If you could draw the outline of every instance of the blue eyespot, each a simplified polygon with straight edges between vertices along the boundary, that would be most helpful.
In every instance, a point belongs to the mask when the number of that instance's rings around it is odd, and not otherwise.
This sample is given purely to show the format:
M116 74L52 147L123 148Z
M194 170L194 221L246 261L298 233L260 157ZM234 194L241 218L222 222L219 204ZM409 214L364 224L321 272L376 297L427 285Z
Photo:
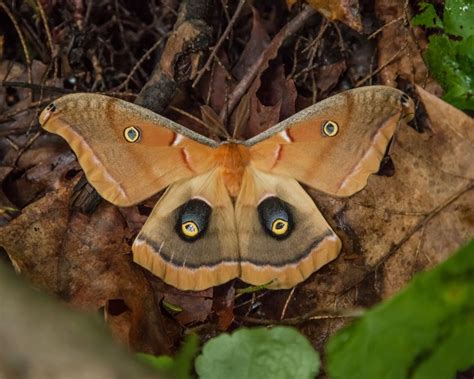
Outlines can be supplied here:
M325 136L331 137L335 136L338 132L339 131L339 127L337 123L333 121L326 121L322 126L322 134Z
M131 143L136 142L138 141L141 135L140 129L136 128L138 127L131 126L124 129L124 137L126 141Z

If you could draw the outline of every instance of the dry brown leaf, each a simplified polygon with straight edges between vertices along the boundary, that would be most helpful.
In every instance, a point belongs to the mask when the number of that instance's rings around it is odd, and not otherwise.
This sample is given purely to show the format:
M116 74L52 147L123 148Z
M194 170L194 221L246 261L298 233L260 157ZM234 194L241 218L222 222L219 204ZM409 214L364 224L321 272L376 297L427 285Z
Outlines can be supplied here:
M358 31L362 31L362 26L359 9L359 4L357 0L304 0L310 5L330 20L337 20L346 24L350 27ZM287 6L290 8L298 1L296 0L286 0Z
M341 60L341 61L334 63L322 66L318 68L316 78L316 85L318 89L318 96L325 98L326 96L338 83L342 74L343 74L346 69L346 64L345 60Z
M174 316L177 321L183 326L192 323L205 321L212 312L212 302L213 290L212 288L202 291L195 292L193 291L181 291L170 286L166 286L166 289L163 290L164 294L164 300L171 305L181 308L181 311Z
M378 67L381 68L379 75L381 83L389 86L396 87L398 77L402 78L406 80L410 83L418 84L437 94L441 94L441 87L429 77L428 70L423 60L422 53L426 46L426 38L422 29L418 27L412 27L409 21L412 17L411 10L408 3L402 6L399 0L376 0L374 8L377 18L384 24L378 36Z
M251 67L264 55L264 63L233 115L233 129L237 130L236 135L245 138L249 138L267 129L295 113L296 89L293 81L285 78L284 66L280 64L270 64L282 41L273 46L269 45L270 39L264 27L257 11L253 8L253 18L252 31L249 39L240 58L233 71L237 78L241 79L247 71Z
M128 328L128 341L135 350L159 353L169 352L170 344L162 328L162 319L150 287L139 268L131 262L130 245L126 242L129 238L124 221L116 207L103 203L91 217L69 210L69 203L73 182L45 195L46 196L23 209L23 213L0 230L0 245L4 248L17 270L36 286L55 294L75 307L84 310L95 311L105 306L110 299L121 299L131 311L130 319L122 321L120 326L115 322L117 329ZM123 329L119 334L124 336Z
M268 46L270 42L270 38L266 30L258 11L252 6L252 28L249 39L246 44L237 62L233 68L232 73L237 80L241 80L245 75L248 69L254 65Z
M199 83L198 88L201 96L206 102L216 113L220 113L226 105L227 97L232 91L236 84L236 82L230 73L227 68L229 64L227 56L220 50L217 55L219 63L214 63L211 70L207 72Z
M217 326L218 330L223 331L228 330L234 320L234 306L236 290L232 282L231 285L227 285L221 286L216 288L214 292L213 303L213 310L218 318L217 322Z

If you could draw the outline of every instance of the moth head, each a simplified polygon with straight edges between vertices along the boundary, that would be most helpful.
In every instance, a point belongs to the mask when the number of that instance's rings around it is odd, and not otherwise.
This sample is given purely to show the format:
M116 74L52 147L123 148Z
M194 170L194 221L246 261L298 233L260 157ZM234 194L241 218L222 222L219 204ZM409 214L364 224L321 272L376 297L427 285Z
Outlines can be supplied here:
M261 201L257 209L259 215L259 219L262 226L267 234L276 239L286 239L291 233L294 227L291 211L287 203L275 196L270 196Z
M140 139L141 135L141 132L139 128L134 126L130 126L126 128L125 127L123 134L126 141L132 143L136 142Z
M184 240L188 242L192 242L198 239L204 235L209 224L209 221L212 210L211 206L206 202L200 199L195 198L190 200L182 206L179 212L176 228L178 235Z
M333 137L338 134L339 128L338 124L334 121L329 120L324 122L321 128L321 132L324 136Z

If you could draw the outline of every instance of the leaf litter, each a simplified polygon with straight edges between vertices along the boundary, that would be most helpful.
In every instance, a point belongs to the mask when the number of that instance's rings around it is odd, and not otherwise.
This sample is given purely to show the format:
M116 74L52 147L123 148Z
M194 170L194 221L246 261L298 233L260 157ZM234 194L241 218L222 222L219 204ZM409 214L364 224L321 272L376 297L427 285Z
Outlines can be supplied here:
M2 183L0 245L16 270L38 287L82 310L103 312L106 321L117 338L135 350L167 355L178 346L184 332L196 331L203 340L236 326L273 323L295 323L318 349L351 317L341 311L368 307L396 293L418 272L435 266L474 234L473 183L474 127L472 118L439 99L440 87L430 77L420 53L425 47L423 31L406 23L408 8L377 0L374 14L363 14L364 30L360 34L342 24L327 21L320 15L313 15L304 28L287 39L273 35L284 24L277 15L290 12L272 4L272 13L260 6L243 9L248 21L240 20L240 27L248 30L247 40L236 40L233 33L219 50L210 70L205 73L195 90L178 92L172 103L199 117L195 99L207 107L204 113L215 124L222 123L227 102L248 72L262 59L229 121L245 137L269 127L311 103L350 87L379 83L389 85L404 82L429 122L422 132L405 125L398 130L390 150L394 171L392 176L372 176L364 190L348 199L337 199L312 190L308 190L325 217L343 241L343 249L337 260L320 270L294 290L270 291L264 289L236 297L236 290L245 286L237 281L217 288L195 293L182 292L170 287L132 263L130 245L158 196L138 206L120 209L102 201L92 215L84 214L70 206L81 171L66 144L55 136L43 134L31 140L38 129L36 117L44 103L35 89L3 85L1 102L0 169ZM59 47L72 40L73 56L63 55L63 65L70 61L69 74L77 81L74 90L86 90L97 81L97 69L92 68L93 57L110 70L103 70L102 85L109 90L130 72L143 53L131 48L128 54L122 50L138 38L147 48L156 41L155 31L133 34L150 20L146 16L133 19L133 13L119 12L117 20L127 20L131 26L120 45L113 40L108 52L103 44L82 46L68 37L69 29L56 30L55 42ZM19 63L3 61L1 73L4 81L27 82L26 70ZM33 81L59 89L70 82L57 79L41 82L49 69L43 62L33 61ZM148 63L138 70L128 85L137 93L154 67ZM168 32L173 26L172 11L156 21ZM96 33L110 33L118 21L112 21L111 25L96 29ZM55 26L61 17L50 10ZM189 127L189 116L178 120ZM7 209L19 209L7 218ZM93 16L89 23L96 25L98 16ZM379 54L374 62L374 42ZM293 6L293 17L302 10ZM174 314L164 304L174 305ZM40 35L45 32L39 27L35 31ZM217 22L224 29L223 17ZM9 44L19 43L13 36ZM113 67L119 56L122 62Z

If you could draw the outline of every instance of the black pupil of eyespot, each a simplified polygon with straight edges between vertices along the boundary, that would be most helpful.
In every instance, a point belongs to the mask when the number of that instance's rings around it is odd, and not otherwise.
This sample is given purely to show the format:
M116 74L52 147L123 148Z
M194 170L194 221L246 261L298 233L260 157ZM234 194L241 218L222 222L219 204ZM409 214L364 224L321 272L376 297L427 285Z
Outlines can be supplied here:
M275 227L277 230L283 229L284 227L284 223L280 221L280 222L277 223Z
M130 129L128 132L128 135L130 139L134 139L136 137L137 133L134 129Z
M329 122L326 126L326 130L328 134L332 134L334 131L334 125L330 123Z
M194 225L190 224L188 224L187 226L186 224L186 229L191 232L194 232L195 230Z

